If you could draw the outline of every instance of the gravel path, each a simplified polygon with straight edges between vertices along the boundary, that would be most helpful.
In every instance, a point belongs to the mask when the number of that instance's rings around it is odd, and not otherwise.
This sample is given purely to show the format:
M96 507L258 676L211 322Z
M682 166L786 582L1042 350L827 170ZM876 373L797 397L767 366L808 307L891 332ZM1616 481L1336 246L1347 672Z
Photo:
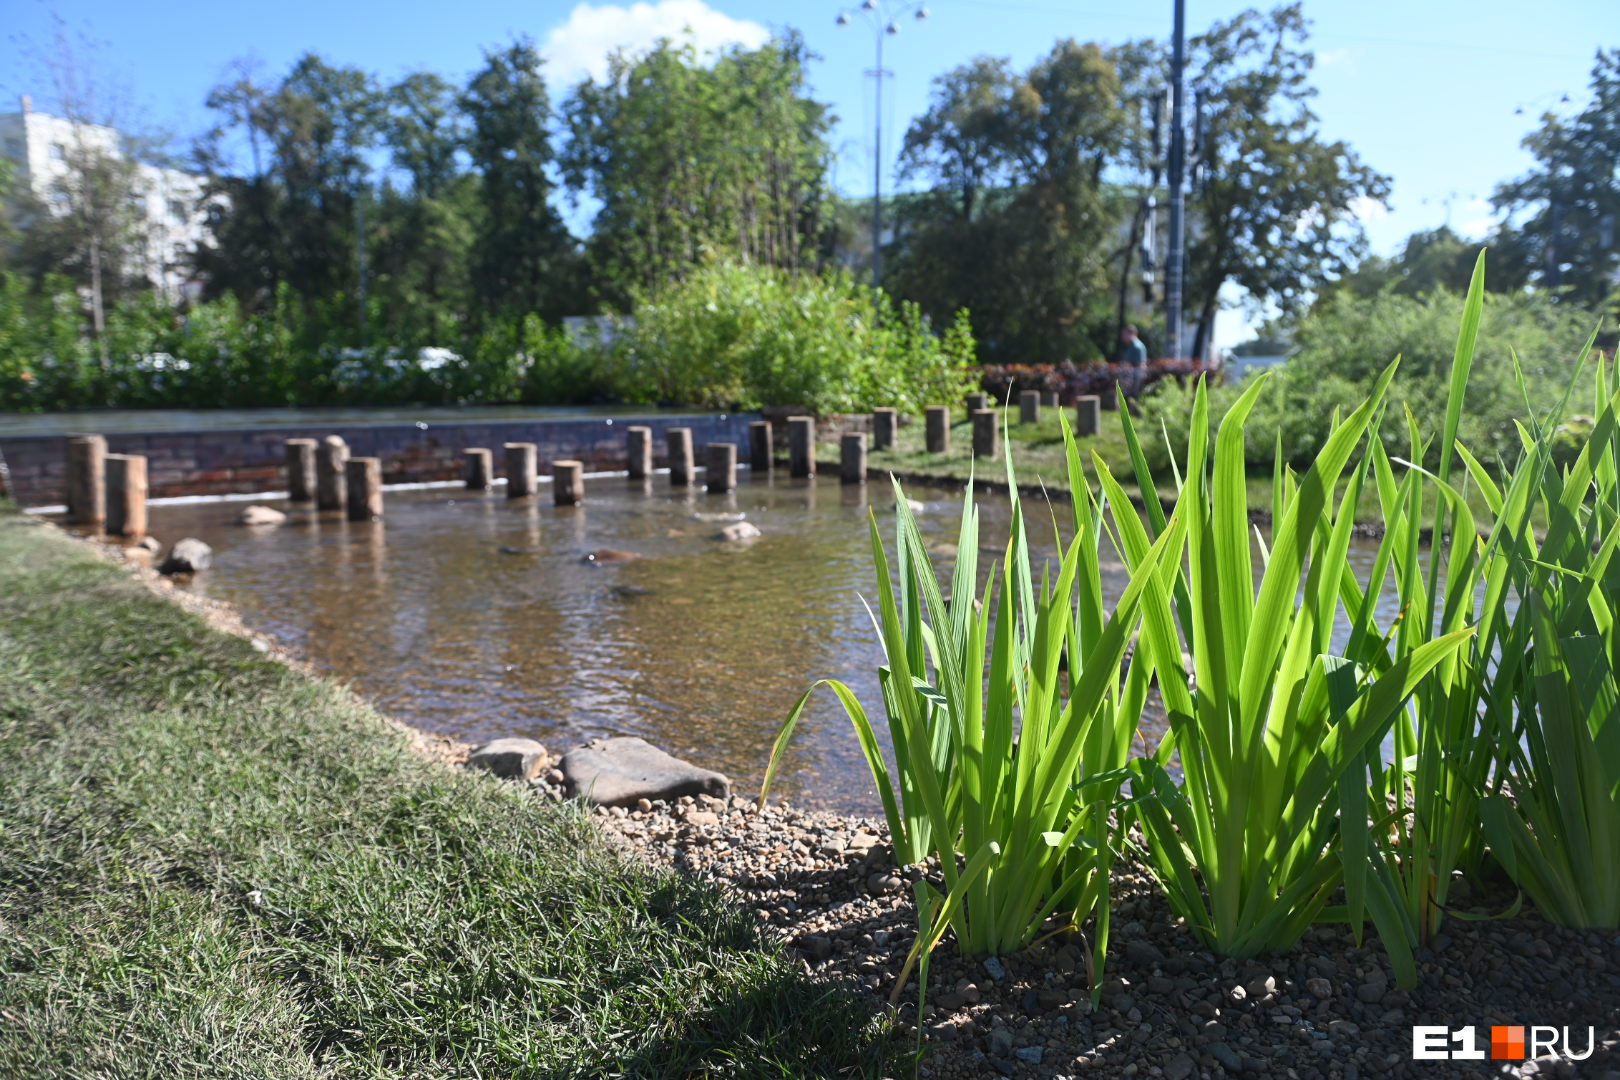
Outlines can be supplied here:
M1620 1080L1620 934L1558 928L1531 914L1487 922L1453 918L1420 958L1421 983L1413 992L1400 991L1375 939L1359 948L1345 927L1319 926L1290 954L1242 962L1216 958L1179 925L1151 879L1135 864L1116 869L1107 979L1099 1006L1091 1007L1083 942L1055 939L1022 955L982 961L963 960L947 940L934 957L924 1020L924 1077L1217 1077L1226 1075L1354 1079L1360 1077L1578 1076ZM886 1002L916 933L910 884L923 869L894 867L883 822L773 804L758 812L748 800L700 798L595 811L604 828L647 858L717 881L780 933L811 970L858 981L872 994L875 1008ZM1585 1048L1587 1026L1595 1028L1595 1053L1584 1061L1471 1062L1413 1061L1413 1024L1483 1025L1569 1024L1576 1052ZM1465 908L1504 910L1513 898L1510 893L1459 900ZM916 986L904 989L900 1027L914 1038ZM542 797L562 798L553 773L531 782Z

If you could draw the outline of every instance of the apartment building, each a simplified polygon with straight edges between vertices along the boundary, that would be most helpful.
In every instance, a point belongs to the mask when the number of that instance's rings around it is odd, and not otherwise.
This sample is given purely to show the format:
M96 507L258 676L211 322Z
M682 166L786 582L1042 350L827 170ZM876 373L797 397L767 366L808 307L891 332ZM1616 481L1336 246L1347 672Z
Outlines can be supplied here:
M195 289L192 252L208 240L203 177L185 171L138 162L128 196L136 216L141 242L136 245L134 270L142 274L160 294L175 302ZM0 114L0 152L15 164L17 180L54 212L68 213L71 185L68 180L72 164L90 152L120 159L126 155L126 138L113 128L74 121L34 110L25 95L20 112Z

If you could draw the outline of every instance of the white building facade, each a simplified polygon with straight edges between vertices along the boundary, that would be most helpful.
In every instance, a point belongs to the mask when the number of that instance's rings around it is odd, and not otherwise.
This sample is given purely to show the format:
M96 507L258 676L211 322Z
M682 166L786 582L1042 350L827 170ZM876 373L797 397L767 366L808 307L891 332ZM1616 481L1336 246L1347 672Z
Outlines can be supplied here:
M203 176L138 161L128 197L137 222L136 266L126 268L142 274L154 289L173 303L194 294L193 253L199 245L210 243ZM21 112L0 114L0 152L14 163L18 181L55 213L67 213L72 162L93 153L120 160L125 158L124 137L113 128L73 121L33 110L24 96Z

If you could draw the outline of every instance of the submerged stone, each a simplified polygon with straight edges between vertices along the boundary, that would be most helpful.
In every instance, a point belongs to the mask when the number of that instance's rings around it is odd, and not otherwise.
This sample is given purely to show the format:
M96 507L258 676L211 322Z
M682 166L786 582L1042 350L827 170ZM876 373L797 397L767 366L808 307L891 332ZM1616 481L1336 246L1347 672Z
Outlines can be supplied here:
M209 545L196 538L186 538L175 543L159 568L160 572L166 575L197 572L208 568L211 563L212 551Z

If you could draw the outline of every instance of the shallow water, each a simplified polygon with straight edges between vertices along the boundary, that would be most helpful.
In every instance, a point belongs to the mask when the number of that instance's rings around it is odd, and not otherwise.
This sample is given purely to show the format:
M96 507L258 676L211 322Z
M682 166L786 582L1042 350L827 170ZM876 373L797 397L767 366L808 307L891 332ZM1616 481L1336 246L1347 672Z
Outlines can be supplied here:
M671 489L665 476L644 483L611 476L589 480L584 507L554 508L546 484L534 500L445 488L387 493L385 521L360 524L271 501L292 515L281 528L244 528L232 524L241 502L153 505L150 531L166 541L195 535L215 548L214 566L185 587L236 605L245 620L405 722L472 741L512 734L532 735L559 752L599 734L639 735L675 754L728 773L741 792L756 792L778 727L798 695L817 678L847 681L882 727L876 671L882 655L861 597L875 595L866 514L874 507L886 537L893 531L888 486L845 487L829 476L817 480L751 479L745 471L738 491L727 495ZM802 804L862 813L879 813L879 803L848 720L829 692L822 690L802 720L776 790ZM921 530L943 558L955 550L961 496L916 489ZM1004 540L1011 507L1002 497L980 496L981 535L988 546ZM1028 500L1032 549L1052 556L1051 515ZM742 544L717 541L722 516L741 514L763 534ZM590 564L583 556L604 547L637 554L631 561ZM1105 562L1104 588L1110 599L1125 585L1124 568ZM1370 564L1372 544L1357 548L1360 572Z

